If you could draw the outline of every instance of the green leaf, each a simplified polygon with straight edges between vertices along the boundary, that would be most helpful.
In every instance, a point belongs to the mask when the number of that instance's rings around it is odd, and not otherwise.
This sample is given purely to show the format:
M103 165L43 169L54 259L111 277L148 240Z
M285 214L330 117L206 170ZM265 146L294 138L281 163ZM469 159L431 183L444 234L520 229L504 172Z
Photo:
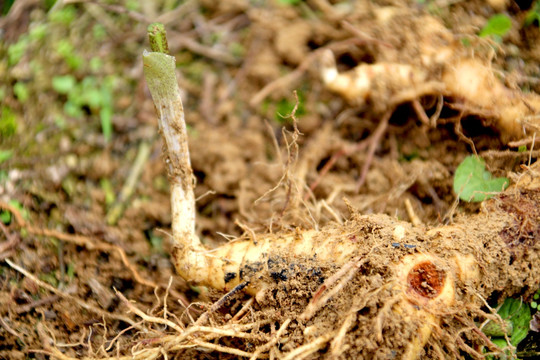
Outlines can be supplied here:
M73 281L75 274L75 265L73 263L69 263L67 267L67 269L66 273L68 278L70 282Z
M52 82L52 86L55 91L60 94L66 94L70 92L75 86L76 84L76 80L74 76L70 75L67 75L63 76L57 76L53 77Z
M39 279L50 284L51 285L55 287L58 287L59 281L55 273L53 272L49 272L51 273L42 273L39 275Z
M105 194L105 202L107 206L109 206L113 204L115 200L115 195L113 187L109 179L103 178L100 181L100 185Z
M239 58L244 56L246 52L246 49L241 43L237 42L232 42L228 47L228 49L231 53L234 56Z
M519 299L507 298L499 309L498 313L504 320L509 319L513 326L513 330L511 336L511 345L516 346L527 336L529 329L529 323L532 318L530 308L528 304Z
M16 200L10 200L9 199L8 204L15 208L20 212L24 219L28 219L29 215L27 210L23 208L22 204ZM2 223L6 224L10 223L11 219L11 212L7 210L3 210L0 214L0 221L2 221Z
M487 360L504 359L514 359L513 355L511 351L508 347L509 346L505 338L494 338L490 340L495 344L495 345L501 349L505 349L504 354L501 355L496 357L491 355L486 357Z
M139 1L137 0L127 0L124 5L128 10L135 11L139 11L141 5Z
M82 65L84 61L82 58L77 55L74 55L66 57L66 62L70 67L71 69L75 70L79 69Z
M75 20L77 15L75 7L71 5L66 5L68 6L64 6L57 10L54 10L49 13L50 19L52 22L61 24L65 25L69 25Z
M25 83L21 82L16 82L13 87L13 91L16 96L21 103L25 103L28 100L29 96L29 92L27 87Z
M83 112L80 106L79 106L75 103L71 101L67 101L64 105L64 112L67 116L75 118L80 118L83 116Z
M95 41L99 43L104 41L107 35L107 32L104 26L100 24L97 24L93 26L92 30L93 36Z
M56 49L57 53L63 57L67 64L72 69L76 70L82 65L83 61L81 57L76 54L74 46L70 42L69 40L61 39L56 45Z
M61 114L56 114L56 115L54 118L54 122L59 129L64 130L66 127L66 121L65 117Z
M507 15L501 14L496 14L490 18L484 27L479 34L480 37L495 36L504 37L502 36L506 35L511 28L512 24L511 19Z
M90 88L83 94L82 103L88 105L91 109L95 110L99 109L102 105L103 101L103 95L102 91L96 88Z
M30 29L29 36L30 40L34 41L38 41L44 39L47 34L48 30L47 25L45 24L40 24L38 25L32 25L32 28Z
M11 220L11 212L10 212L6 210L2 210L4 211L0 212L0 221L5 224L9 224Z
M9 160L12 156L13 155L13 151L11 150L0 150L0 164L4 162L5 161Z
M463 160L456 170L454 177L453 189L460 199L469 202L480 202L490 198L507 188L510 181L506 178L492 178L492 174L485 170L485 164L484 160L476 156L469 156Z
M107 141L108 143L112 136L113 129L112 120L112 116L113 112L111 107L107 106L101 108L100 113L101 124L102 128L102 132L104 136L106 143Z
M8 65L13 66L17 64L24 55L30 43L28 35L22 35L16 43L9 46L7 50L8 56Z
M150 242L152 246L152 250L153 252L162 254L166 252L165 251L163 247L163 238L157 235L156 235L152 232L151 236L150 237Z
M103 65L103 61L98 57L94 57L90 59L89 65L90 69L93 73L97 73L102 69Z
M510 339L510 344L516 348L520 342L526 338L529 330L529 325L532 318L529 305L519 299L507 298L499 308L498 313L504 322L509 323L510 330L507 333ZM515 359L515 351L512 351L508 344L504 334L497 334L497 337L492 337L491 340L494 344L504 351L504 354L498 357L490 356L487 357L488 360L501 359ZM491 335L485 331L485 327L483 330L489 337Z
M527 14L525 18L524 24L525 26L529 26L536 22L540 25L540 1L536 0L534 4L530 11Z
M75 51L74 47L70 41L66 39L63 39L59 41L59 42L55 44L56 50L57 53L63 57L66 58L74 55Z
M482 332L487 335L491 337L504 337L505 334L511 335L513 329L513 325L511 321L507 320L503 320L504 326L498 321L491 320L482 328Z
M286 98L281 100L277 104L276 109L276 113L275 118L277 122L283 125L291 121L292 120L288 117L292 112L297 102L293 99ZM306 110L303 92L297 91L299 101L295 116L298 117L306 114Z
M16 133L17 129L17 123L15 115L8 106L2 106L0 109L0 137L8 138Z

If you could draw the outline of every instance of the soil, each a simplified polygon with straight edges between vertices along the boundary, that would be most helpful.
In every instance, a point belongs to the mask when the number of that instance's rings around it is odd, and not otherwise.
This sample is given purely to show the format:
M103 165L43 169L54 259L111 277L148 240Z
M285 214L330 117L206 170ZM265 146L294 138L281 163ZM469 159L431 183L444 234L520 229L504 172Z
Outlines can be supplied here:
M401 290L384 285L397 273L393 267L408 255L428 253L447 261L457 252L474 254L487 281L473 291L465 280L458 290L461 299L446 310L438 309L442 319L419 358L476 358L489 342L471 328L490 316L490 308L509 295L529 301L539 285L538 187L521 186L487 204L457 202L452 175L465 156L478 152L494 175L509 177L514 184L537 172L535 146L507 136L485 111L471 111L456 120L456 105L468 100L448 98L434 127L421 120L412 101L392 103L401 90L382 84L362 103L338 95L323 84L318 50L332 49L341 73L363 64L389 62L421 66L426 41L438 49L424 27L434 21L451 34L451 51L487 60L506 87L539 94L540 31L537 23L523 25L532 3L524 1L364 1L335 3L323 0L299 1L192 0L180 2L59 3L49 10L39 1L17 1L9 13L0 19L0 90L1 96L0 149L13 151L0 165L0 207L11 210L12 217L0 222L0 359L97 358L128 356L156 350L145 358L205 359L232 358L257 353L262 358L285 358L307 345L297 358L402 358L429 316L412 318L395 296ZM157 19L166 25L171 53L176 57L188 128L192 165L196 177L197 231L205 245L212 249L234 239L262 238L310 229L323 230L321 237L348 233L359 258L354 273L347 270L348 262L287 259L270 273L276 285L252 296L242 290L227 294L187 282L175 273L171 260L172 247L169 189L153 105L145 84L141 56L147 45L146 26ZM341 291L315 315L305 316L306 309L320 296L321 286L339 272L350 274ZM489 18L501 11L512 20L512 28L498 41L476 36ZM425 95L416 99L429 118L437 112L437 96ZM391 114L370 158L369 145L386 113ZM538 339L533 333L518 349L523 359ZM123 191L137 163L143 168L127 195ZM394 246L398 224L409 232L401 247ZM108 140L102 125L108 110L112 111L112 132ZM453 232L446 242L427 230L440 228ZM429 264L421 269L434 278L443 276ZM58 83L70 77L76 83L65 92ZM384 12L396 15L384 24L375 15ZM441 66L425 69L432 78L441 74ZM149 146L148 155L139 161L143 146ZM116 204L121 204L118 217L110 214ZM423 298L437 290L421 289Z

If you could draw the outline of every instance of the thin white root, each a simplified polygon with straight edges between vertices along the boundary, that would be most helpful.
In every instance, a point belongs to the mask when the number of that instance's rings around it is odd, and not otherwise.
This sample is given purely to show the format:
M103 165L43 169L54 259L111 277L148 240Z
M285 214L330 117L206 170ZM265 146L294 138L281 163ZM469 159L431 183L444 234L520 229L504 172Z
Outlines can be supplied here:
M343 345L345 338L346 334L354 324L354 322L356 319L356 314L352 311L345 319L334 340L332 340L330 348L332 356L335 358L339 357L347 348Z
M250 360L256 360L261 353L269 351L275 344L277 344L281 337L288 327L291 321L291 319L286 319L283 323L280 328L273 337L273 339L256 350L251 357Z
M131 311L146 321L160 324L165 325L175 330L180 334L184 332L184 328L173 322L169 320L152 316L145 313L131 304L129 300L127 300L123 294L117 291L116 290L116 294L129 309Z
M303 320L308 320L312 318L318 310L319 310L335 295L343 288L356 273L357 271L364 262L358 258L354 258L346 264L337 272L326 280L315 293L312 299L300 317ZM337 283L333 288L331 286Z
M313 341L297 348L286 355L282 360L289 360L304 359L319 350L325 347L328 342L335 336L335 332L331 332L326 334L319 337Z

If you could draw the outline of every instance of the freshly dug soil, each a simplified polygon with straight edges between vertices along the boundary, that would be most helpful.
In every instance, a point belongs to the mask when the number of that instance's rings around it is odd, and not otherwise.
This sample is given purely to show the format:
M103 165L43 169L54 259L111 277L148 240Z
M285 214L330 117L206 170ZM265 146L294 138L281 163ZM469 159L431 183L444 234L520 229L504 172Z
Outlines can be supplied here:
M380 358L482 358L482 351L498 351L478 328L484 320L496 318L491 309L509 295L528 301L540 286L539 193L535 124L526 118L518 128L502 126L494 105L438 88L444 73L462 58L481 60L500 85L512 92L534 119L539 113L533 102L523 100L538 93L539 24L524 25L531 4L512 1L423 2L419 1L295 2L212 1L196 0L179 3L155 2L135 6L132 2L63 4L50 9L35 1L18 1L0 21L0 90L1 94L0 149L12 151L0 164L0 206L13 214L0 223L0 359L136 358L201 359L250 357L269 358ZM146 26L157 19L166 25L183 95L196 186L197 232L208 249L247 241L270 249L245 262L223 288L192 284L175 274L170 221L169 189L153 105L143 79L141 53L147 46ZM427 80L435 83L427 92L379 76L362 102L324 82L323 50L331 50L340 75L360 65L399 64L421 69ZM512 188L483 204L458 202L452 188L453 171L466 156L476 152L484 159L491 174L511 178ZM476 36L491 16L506 13L513 27L498 40ZM278 239L314 233L313 251L298 252ZM143 146L151 148L127 196L123 192ZM121 202L120 217L108 222L111 207ZM112 112L112 132L106 136L107 110ZM455 290L451 298L441 297L449 283ZM495 100L488 87L482 97Z

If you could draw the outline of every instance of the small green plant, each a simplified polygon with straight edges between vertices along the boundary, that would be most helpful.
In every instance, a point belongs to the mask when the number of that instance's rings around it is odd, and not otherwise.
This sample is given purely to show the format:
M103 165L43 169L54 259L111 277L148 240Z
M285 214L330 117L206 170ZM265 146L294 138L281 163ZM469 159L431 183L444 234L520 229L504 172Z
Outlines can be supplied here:
M8 160L12 157L13 153L13 151L11 150L0 150L0 164Z
M66 274L68 279L69 279L69 282L73 281L75 276L75 272L76 272L74 263L68 263Z
M75 51L73 44L68 40L64 39L59 41L56 45L56 52L63 58L66 63L72 70L76 70L80 68L84 61Z
M42 40L46 37L48 32L48 28L46 24L32 24L28 35L31 42L32 41L38 41Z
M107 32L104 26L98 23L99 24L94 25L92 29L93 36L95 41L98 42L102 42L106 39L107 35Z
M530 305L532 309L535 309L540 311L540 306L539 302L540 296L540 287L533 296L533 300L532 300Z
M28 219L29 218L29 214L27 210L23 208L22 204L19 202L15 200L9 200L8 204L17 209L22 215L24 219ZM9 224L11 222L12 216L11 212L7 210L4 210L0 212L0 221L5 224Z
M246 49L241 43L237 42L232 42L228 47L231 54L236 57L240 58L244 56L246 52Z
M528 304L519 299L507 298L500 307L497 313L502 319L506 326L506 331L501 331L499 323L491 321L485 326L483 330L486 335L491 336L492 342L500 348L504 349L508 347L508 343L504 336L505 332L508 336L510 340L510 344L515 347L523 340L525 339L529 331L529 324L532 318L530 308ZM510 358L514 358L512 353L508 349L504 351ZM493 359L493 357L488 357L488 359Z
M13 66L18 63L25 53L30 43L29 35L21 35L16 43L9 46L7 50L8 66Z
M278 123L283 124L290 122L289 115L293 110L296 104L296 100L292 99L285 98L280 100L277 104L276 109L276 114L275 116ZM298 106L296 111L295 116L301 116L306 114L305 102L304 99L305 97L301 91L297 91L298 97Z
M11 44L7 49L7 54L8 66L13 66L17 64L22 58L33 41L37 41L41 40L46 36L47 32L47 27L43 24L32 26L28 33L22 34L15 43Z
M49 12L49 18L52 23L62 24L67 26L71 25L76 18L77 14L76 8L72 5L68 5L60 8L56 10Z
M19 82L15 83L13 87L13 91L18 100L22 103L25 103L28 99L30 97L28 88L24 82Z
M524 24L525 26L529 26L536 22L539 26L540 24L540 0L536 0L530 10L528 12L525 19Z
M490 18L486 24L482 29L479 34L480 37L486 37L491 36L496 42L502 42L502 38L509 32L512 26L511 19L507 15L501 14L496 14Z
M59 283L58 277L55 271L50 271L52 272L44 273L40 273L39 275L39 279L55 287L58 287Z
M10 108L6 106L2 106L0 109L0 137L7 138L15 134L17 130L17 123L16 118Z
M159 235L156 232L152 231L148 234L150 242L152 251L154 253L166 255L167 253L165 249L164 248L163 241L163 237Z
M485 169L485 161L477 156L469 156L463 160L456 170L454 177L453 189L460 199L469 202L480 202L490 198L508 187L510 181L506 178L493 178L491 173Z
M102 178L100 181L100 186L103 191L105 195L105 203L107 207L111 206L114 202L115 200L115 196L114 189L110 181L106 178Z
M113 95L113 90L115 78L110 76L103 81L98 81L97 77L89 76L85 77L82 81L78 82L74 76L69 75L63 76L55 76L52 80L52 88L59 94L66 95L67 99L64 105L64 113L68 116L78 118L82 117L86 108L93 113L99 114L101 122L102 132L106 141L109 141L112 135Z

